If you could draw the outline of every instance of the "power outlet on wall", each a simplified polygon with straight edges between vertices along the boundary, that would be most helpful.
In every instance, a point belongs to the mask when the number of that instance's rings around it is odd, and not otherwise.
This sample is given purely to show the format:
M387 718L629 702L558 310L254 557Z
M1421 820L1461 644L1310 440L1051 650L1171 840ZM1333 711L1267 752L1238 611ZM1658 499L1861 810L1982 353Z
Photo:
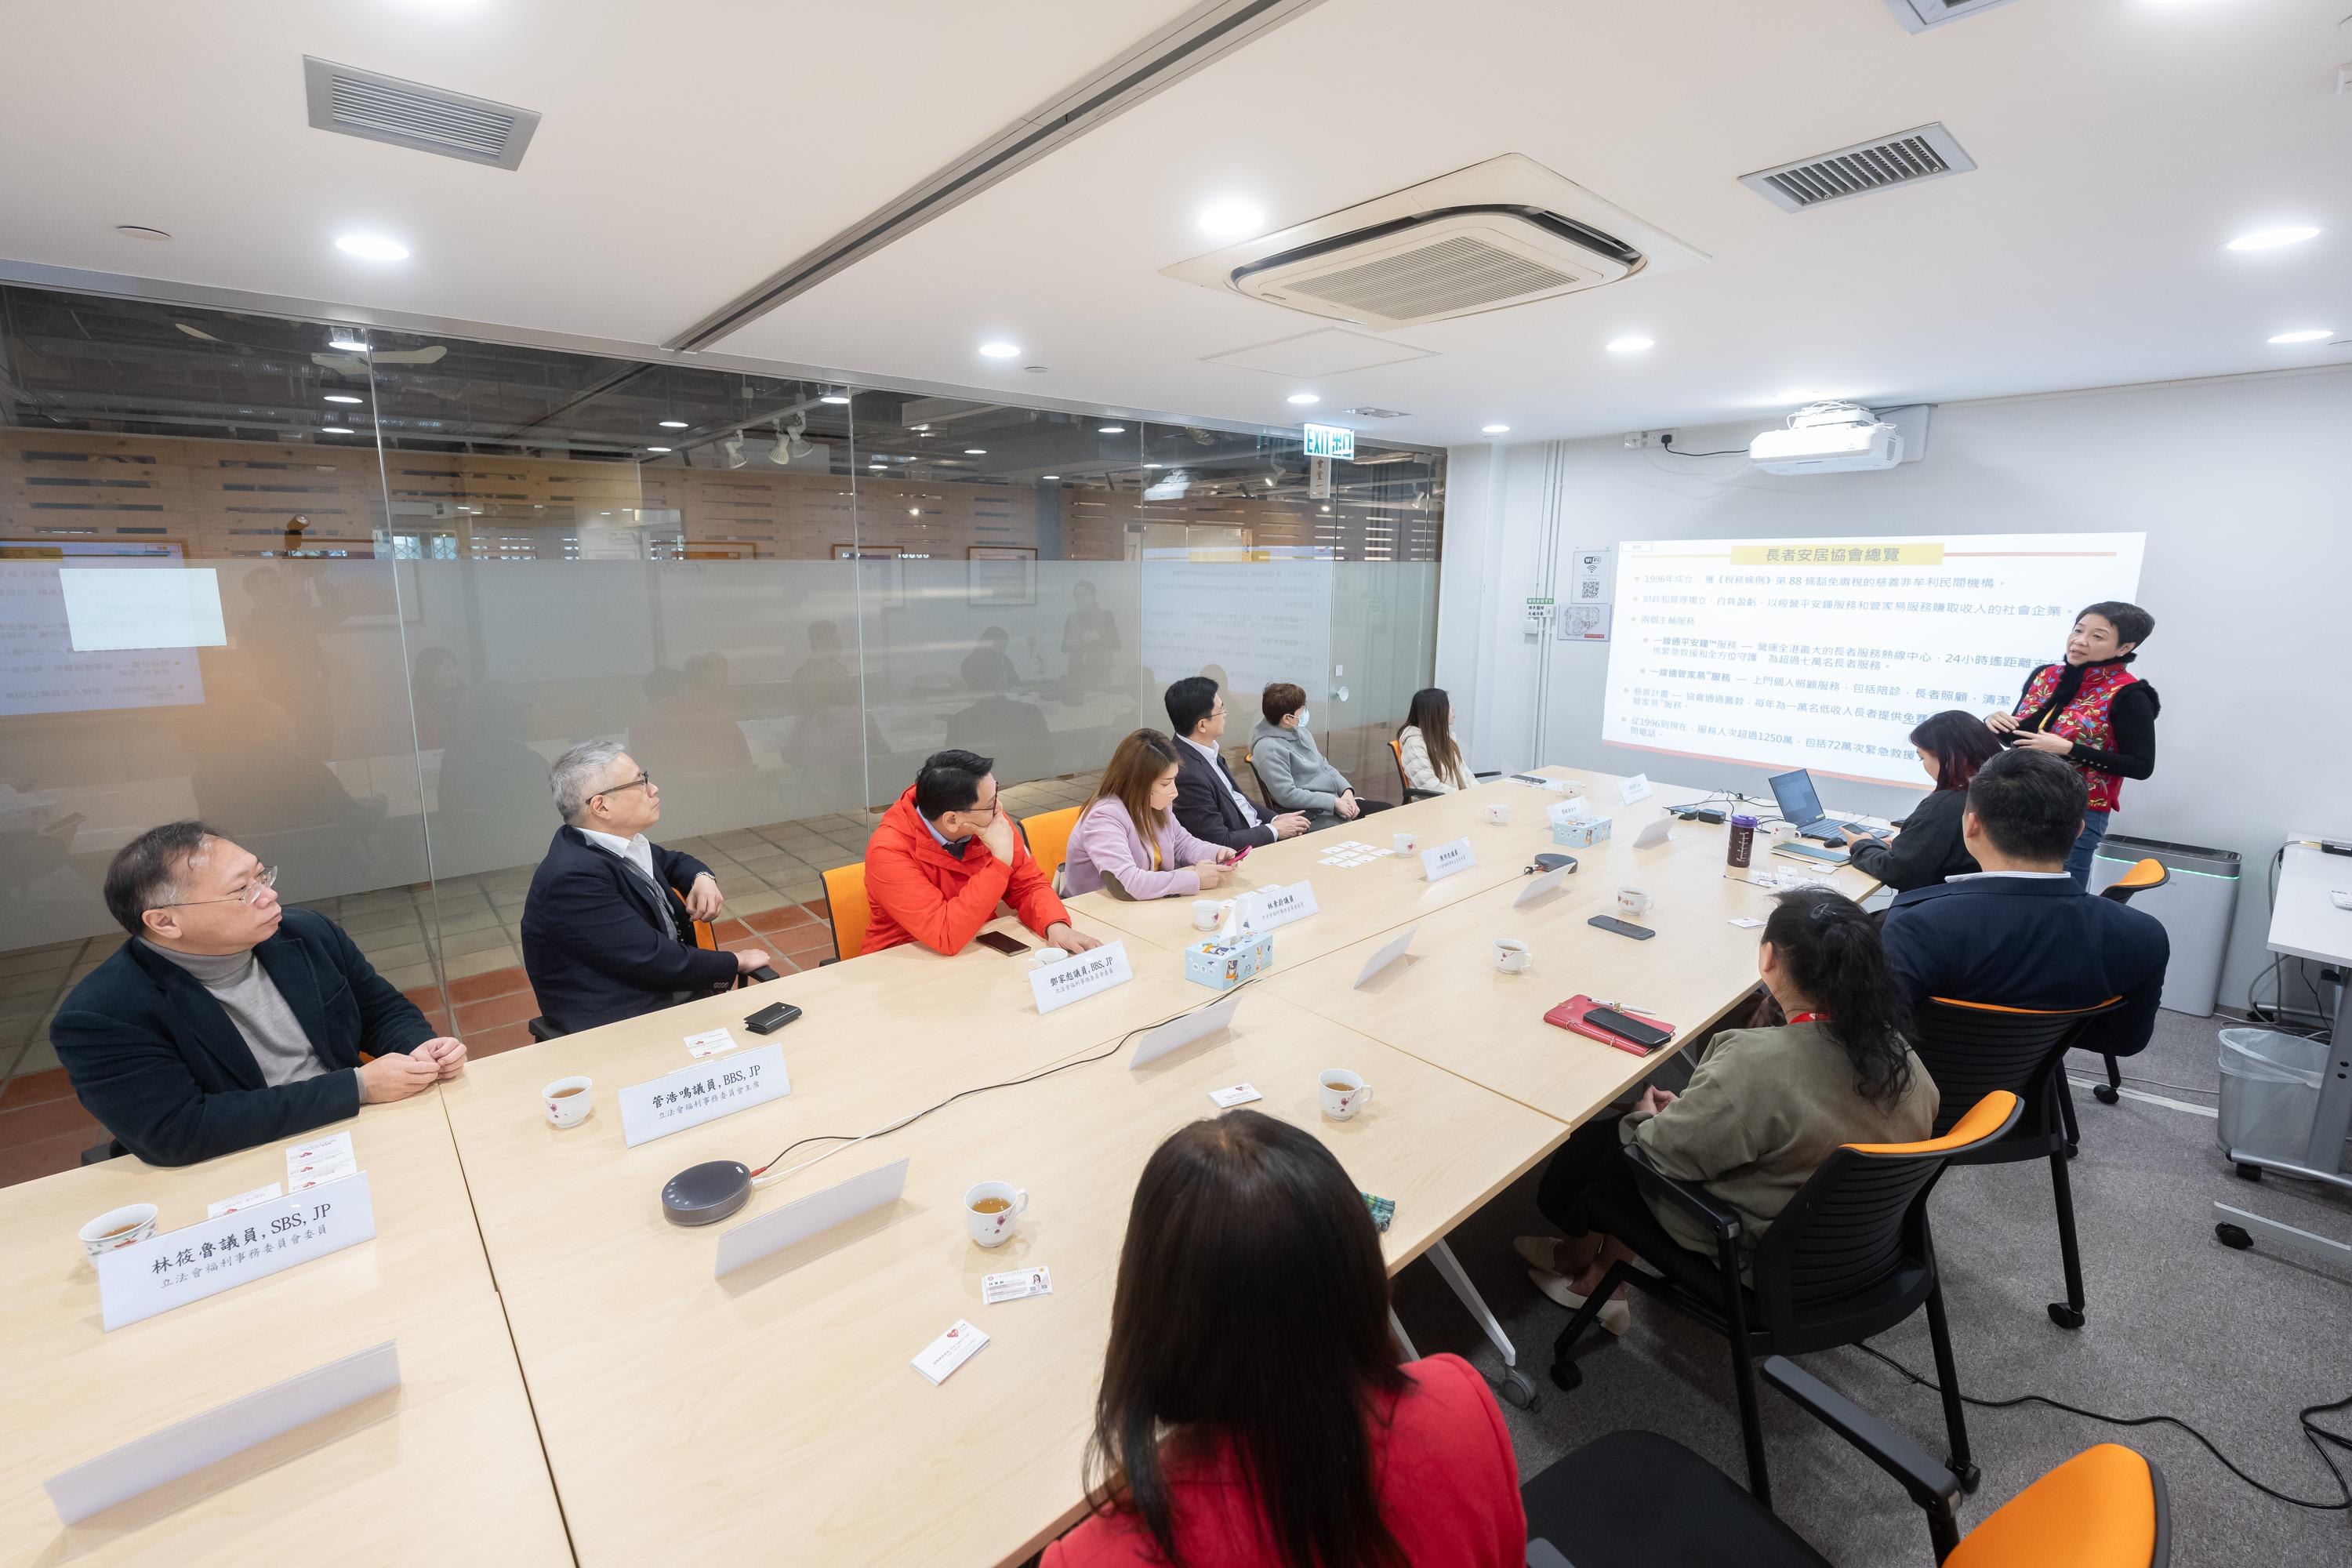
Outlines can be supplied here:
M1662 448L1667 445L1667 437L1677 434L1670 430L1632 432L1622 436L1622 447L1626 449Z

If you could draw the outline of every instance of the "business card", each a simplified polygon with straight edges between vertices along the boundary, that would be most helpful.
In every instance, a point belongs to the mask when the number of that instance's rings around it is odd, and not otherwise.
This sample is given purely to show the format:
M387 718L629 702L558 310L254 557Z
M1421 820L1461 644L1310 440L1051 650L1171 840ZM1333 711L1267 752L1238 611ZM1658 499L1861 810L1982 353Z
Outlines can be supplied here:
M960 1320L911 1360L911 1364L932 1384L939 1384L988 1342L989 1335L965 1321Z

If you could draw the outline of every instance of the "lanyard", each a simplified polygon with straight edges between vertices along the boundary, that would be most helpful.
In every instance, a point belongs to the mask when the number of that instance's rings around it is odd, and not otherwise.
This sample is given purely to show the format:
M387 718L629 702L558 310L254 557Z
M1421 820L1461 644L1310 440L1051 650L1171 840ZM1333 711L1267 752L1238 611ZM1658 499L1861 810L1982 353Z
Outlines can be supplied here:
M1816 1011L1808 1011L1790 1016L1786 1022L1794 1025L1827 1020L1827 1014Z

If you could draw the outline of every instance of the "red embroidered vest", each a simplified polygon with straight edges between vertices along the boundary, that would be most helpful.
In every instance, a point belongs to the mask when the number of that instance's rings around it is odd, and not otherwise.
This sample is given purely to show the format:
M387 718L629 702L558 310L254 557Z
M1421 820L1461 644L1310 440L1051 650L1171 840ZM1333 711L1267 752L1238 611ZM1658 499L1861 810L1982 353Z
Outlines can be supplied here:
M2115 750L2110 711L2116 694L2139 679L2119 663L2085 670L2077 696L2042 727L2047 731L2102 751ZM2088 791L2087 810L2111 812L2116 809L2123 779L2077 762L2084 774ZM2045 667L2032 679L2017 710L2020 718L2036 711L2051 700L2066 669L2063 663Z

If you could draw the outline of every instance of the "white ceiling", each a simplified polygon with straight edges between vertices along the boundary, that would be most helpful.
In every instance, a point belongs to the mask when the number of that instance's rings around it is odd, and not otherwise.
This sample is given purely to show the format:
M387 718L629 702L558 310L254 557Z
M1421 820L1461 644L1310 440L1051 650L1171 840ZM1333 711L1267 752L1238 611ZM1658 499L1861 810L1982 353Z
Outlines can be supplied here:
M2336 66L2352 58L2351 0L2020 0L1923 35L1905 34L1882 1L1328 0L718 343L717 351L1036 396L1274 424L1297 423L1287 393L1411 410L1379 435L1449 445L1506 422L1513 441L1765 416L1790 393L1937 401L2345 361L2345 345L2277 349L2263 340L2289 328L2352 326L2352 96L2335 96ZM610 0L365 0L191 6L145 4L17 9L0 36L0 258L640 342L667 338L1190 6L898 0L828 8L715 0L661 9ZM1505 152L1523 153L1710 255L1706 266L1395 334L1433 356L1299 384L1203 358L1313 329L1318 320L1160 277L1161 267L1221 245L1194 226L1211 200L1246 197L1278 228ZM546 119L517 175L309 130L299 70L305 52L542 110ZM1979 163L1976 172L1791 216L1736 184L1740 174L1937 120ZM356 226L396 232L417 254L396 267L352 262L328 242ZM2252 256L2220 248L2236 233L2295 221L2328 230L2310 244ZM166 247L115 236L124 221L173 229ZM1601 344L1631 332L1657 340L1644 355L1611 355ZM1024 347L1011 363L974 353L994 337Z

